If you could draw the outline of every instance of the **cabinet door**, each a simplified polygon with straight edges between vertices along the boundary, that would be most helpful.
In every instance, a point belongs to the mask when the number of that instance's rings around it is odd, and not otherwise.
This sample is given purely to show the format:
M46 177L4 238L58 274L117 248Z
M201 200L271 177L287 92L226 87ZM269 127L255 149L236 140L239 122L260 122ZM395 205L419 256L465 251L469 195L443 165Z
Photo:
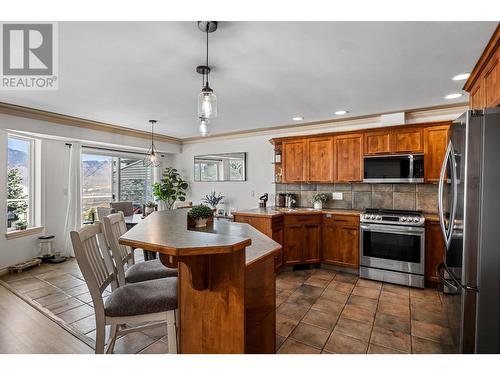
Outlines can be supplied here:
M337 235L336 248L334 252L334 256L335 264L348 267L357 268L359 267L359 228L349 225L335 224L337 227Z
M279 227L272 230L272 239L282 245L283 245L284 235L284 231L283 227ZM279 268L283 263L283 249L281 249L278 254L275 255L275 268Z
M484 76L483 80L484 92L484 104L486 108L492 108L500 105L500 77L498 65L500 52L499 52L486 67Z
M336 261L335 253L337 238L339 237L337 227L338 226L329 224L324 224L322 230L322 261L326 263L334 264Z
M476 81L476 85L472 88L469 99L469 104L471 109L480 109L484 108L483 98L482 91L482 87L479 79L477 83Z
M283 178L285 182L300 182L306 180L306 140L295 140L293 141L284 141L282 146L283 150Z
M316 263L320 262L321 244L321 224L305 224L304 227L305 234L304 239L305 240L303 249L304 257L304 262L309 263Z
M391 134L391 153L419 153L423 152L423 139L422 133L423 133L421 128L415 128L409 129L393 130Z
M335 173L335 182L343 182L362 181L363 177L363 134L352 134L350 135L343 135L334 137Z
M307 154L308 176L307 180L315 182L333 182L333 137L328 137L326 138L312 138L307 140Z
M436 271L436 266L444 261L445 246L439 222L434 222L426 221L425 254L425 270L426 280L433 282L439 282L439 278Z
M303 227L300 223L295 225L286 225L284 228L285 233L284 234L283 261L285 265L290 265L297 264L302 262Z
M449 125L444 125L442 126L428 127L424 129L424 175L426 182L438 182L440 176L441 168L448 142Z
M375 131L371 132L364 133L364 155L386 154L390 153L390 131Z

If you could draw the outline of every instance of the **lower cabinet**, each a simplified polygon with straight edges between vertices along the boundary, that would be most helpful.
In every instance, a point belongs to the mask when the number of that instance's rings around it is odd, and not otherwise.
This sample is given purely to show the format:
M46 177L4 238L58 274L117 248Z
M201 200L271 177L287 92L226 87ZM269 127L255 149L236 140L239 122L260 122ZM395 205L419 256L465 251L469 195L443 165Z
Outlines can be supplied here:
M436 271L437 266L444 261L445 250L445 246L439 221L430 221L426 221L425 242L425 277L427 281L436 282L440 282L439 278Z
M323 223L323 241L322 262L334 265L355 268L359 267L359 216L325 215Z
M283 265L290 265L310 263L319 263L321 259L321 215L286 215L284 225Z

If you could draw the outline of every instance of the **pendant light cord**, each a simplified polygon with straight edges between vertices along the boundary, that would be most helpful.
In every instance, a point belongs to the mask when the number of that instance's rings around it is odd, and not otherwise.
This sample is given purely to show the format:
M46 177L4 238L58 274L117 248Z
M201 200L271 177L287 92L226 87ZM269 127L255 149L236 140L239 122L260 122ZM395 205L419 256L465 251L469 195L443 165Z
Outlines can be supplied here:
M210 22L207 22L206 29L206 66L209 67L208 63L209 53L208 49L209 35L209 31L208 33ZM207 70L206 85L209 86L209 81L208 77L209 73Z

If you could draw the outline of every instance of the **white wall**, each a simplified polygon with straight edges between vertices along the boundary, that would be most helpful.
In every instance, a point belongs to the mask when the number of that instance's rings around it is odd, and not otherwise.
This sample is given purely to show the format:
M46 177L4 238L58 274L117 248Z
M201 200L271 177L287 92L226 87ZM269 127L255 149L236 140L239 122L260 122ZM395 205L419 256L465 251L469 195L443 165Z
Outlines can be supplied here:
M56 238L55 249L62 249L64 242L64 226L66 214L67 200L69 149L64 143L70 140L78 140L84 143L91 143L98 142L104 145L119 147L121 149L137 149L142 146L148 146L146 139L119 135L98 131L5 115L0 115L0 273L8 266L35 257L38 251L37 240L38 234L7 240L4 235L7 230L7 224L5 219L7 188L7 133L12 130L33 133L43 135L40 142L41 146L40 155L40 196L41 214L40 223L44 228L44 234L54 234ZM180 145L158 142L158 149L164 152L176 152L180 151ZM55 139L46 139L46 135Z

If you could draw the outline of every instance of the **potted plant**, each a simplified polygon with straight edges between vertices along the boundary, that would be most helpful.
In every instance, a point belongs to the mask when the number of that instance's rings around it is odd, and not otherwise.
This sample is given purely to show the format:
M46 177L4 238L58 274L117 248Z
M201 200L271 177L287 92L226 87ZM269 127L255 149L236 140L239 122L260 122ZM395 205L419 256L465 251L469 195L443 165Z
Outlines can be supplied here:
M202 199L202 203L205 203L209 205L213 208L215 209L219 203L223 202L224 196L220 194L222 193L217 193L214 191L211 192L211 193L205 196L206 197Z
M145 216L146 216L150 214L155 211L156 207L156 204L154 202L150 201L148 201L145 205Z
M312 199L314 207L314 209L322 209L323 205L327 200L327 195L323 193L318 193L314 194Z
M28 225L26 221L24 220L21 220L17 221L15 226L16 230L26 230Z
M153 190L153 194L158 201L163 201L168 209L171 209L176 200L185 201L186 191L188 187L188 183L183 179L182 179L176 168L167 167L163 173L161 181L152 185Z
M195 206L188 211L188 215L193 219L195 220L195 226L198 227L205 227L207 224L208 218L209 218L213 215L213 211L210 207L203 205L197 205L199 206Z

